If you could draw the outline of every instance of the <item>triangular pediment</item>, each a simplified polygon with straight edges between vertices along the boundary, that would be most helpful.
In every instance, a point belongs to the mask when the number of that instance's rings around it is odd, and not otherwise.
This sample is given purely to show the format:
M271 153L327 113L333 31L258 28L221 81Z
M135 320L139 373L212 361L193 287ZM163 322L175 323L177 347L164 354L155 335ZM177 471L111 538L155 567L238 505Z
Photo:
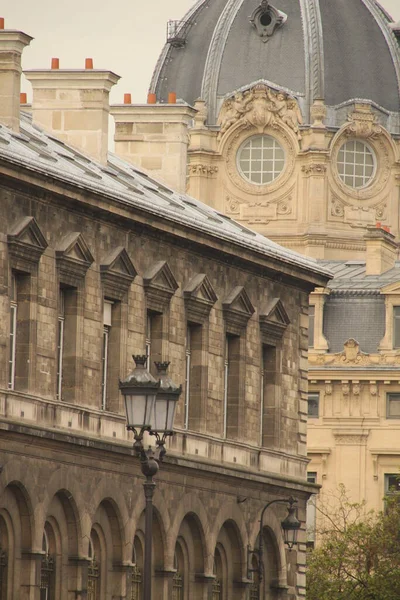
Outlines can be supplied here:
M71 283L73 285L77 285L77 281L83 278L94 259L82 234L78 232L72 232L63 237L56 250L57 265L62 279L67 283Z
M245 289L243 286L236 286L230 292L223 302L224 315L228 330L235 334L235 329L239 330L244 328L251 317L254 314L255 310Z
M37 263L48 245L46 240L39 227L34 217L28 216L17 222L7 236L10 254L15 258Z
M101 277L103 281L105 296L112 298L121 299L128 290L132 282L136 276L137 272L125 248L121 246L119 246L108 253L104 258L100 266Z
M147 269L143 276L143 281L149 308L162 312L179 286L167 262L168 261L158 261Z
M100 267L101 272L105 273L106 272L113 273L129 277L133 280L137 274L137 272L125 248L121 246L119 246L107 254L102 261Z
M146 286L159 287L168 290L173 294L176 290L179 287L171 270L167 262L165 261L159 261L150 266L146 271L143 276L144 285Z
M217 300L217 296L206 274L198 274L192 278L184 288L183 292L185 299L189 298L201 300L214 304Z
M274 298L269 302L259 318L261 331L266 337L275 341L280 340L290 322L290 320L284 307L283 304L279 298Z
M244 287L242 286L235 286L228 295L223 302L224 309L234 310L247 315L248 315L249 319L255 311L255 310Z
M197 274L188 282L183 291L188 320L197 323L203 323L210 313L212 307L217 300L217 296L206 274Z

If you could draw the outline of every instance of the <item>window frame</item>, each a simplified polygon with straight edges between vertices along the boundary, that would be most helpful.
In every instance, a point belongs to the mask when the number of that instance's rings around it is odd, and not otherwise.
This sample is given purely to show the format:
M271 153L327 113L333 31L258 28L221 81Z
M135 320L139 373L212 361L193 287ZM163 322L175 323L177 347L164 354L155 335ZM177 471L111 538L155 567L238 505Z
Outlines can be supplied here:
M398 340L396 344L396 321L398 320L400 324L400 305L393 305L392 308L392 331L393 349L400 349L400 331L399 329L398 336ZM398 315L395 314L396 310L397 308L398 310Z
M365 189L370 186L375 178L377 170L377 158L374 149L367 143L363 140L353 138L347 140L343 143L341 145L338 150L336 160L336 167L339 178L343 185L353 190L357 190L357 191ZM353 175L344 173L346 165L358 166L355 162L351 163L345 161L346 154L346 150L344 150L344 161L339 161L339 156L341 152L347 145L352 143L354 144L358 143L362 144L370 153L372 157L372 171L367 181L365 181L365 161L363 165L364 173L362 177L363 181L363 185L359 186L354 184L354 180L358 177L353 173ZM345 178L350 176L354 179L352 185L346 182ZM341 167L343 167L343 172L340 171L339 162ZM353 149L353 154L355 154L357 150ZM366 154L364 149L364 156Z
M259 133L246 138L239 147L236 154L236 165L239 173L244 180L249 183L256 186L264 186L269 185L277 181L278 178L282 175L286 168L287 164L287 159L285 150L281 143L274 136L264 133L259 135ZM273 141L272 147L270 148L273 152L273 158L271 159L272 169L271 171L260 170L260 181L265 173L272 173L273 178L268 181L263 181L257 182L251 178L251 150L252 152L251 142L257 138L261 138L262 139L267 138ZM242 154L248 144L250 153L249 162L249 175L246 175L242 168L241 162L242 158ZM276 172L275 165L276 158L275 157L275 152L277 148L283 153L283 164L282 169L278 172ZM265 161L261 156L260 160L261 166ZM262 143L260 150L263 151L264 147Z
M307 415L308 419L310 418L314 419L320 418L320 392L308 392L307 402L307 406L308 410L307 411ZM310 414L310 410L309 409L310 405L310 401L314 399L310 396L314 396L317 401L317 414Z
M391 392L387 392L386 395L386 418L389 419L400 419L400 410L398 415L390 415L390 403L394 396L398 397L396 399L399 403L400 406L400 392L396 393Z

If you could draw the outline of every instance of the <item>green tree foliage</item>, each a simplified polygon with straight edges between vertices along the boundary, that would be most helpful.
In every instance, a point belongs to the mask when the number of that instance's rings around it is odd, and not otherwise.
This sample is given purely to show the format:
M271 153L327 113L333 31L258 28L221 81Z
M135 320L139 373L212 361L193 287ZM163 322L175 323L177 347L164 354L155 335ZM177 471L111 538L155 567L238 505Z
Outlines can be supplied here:
M382 513L366 512L364 504L350 503L342 486L336 507L333 511L319 507L320 515L318 530L318 547L308 555L307 584L307 600L400 600L400 504L398 496L388 496L385 501L385 509Z

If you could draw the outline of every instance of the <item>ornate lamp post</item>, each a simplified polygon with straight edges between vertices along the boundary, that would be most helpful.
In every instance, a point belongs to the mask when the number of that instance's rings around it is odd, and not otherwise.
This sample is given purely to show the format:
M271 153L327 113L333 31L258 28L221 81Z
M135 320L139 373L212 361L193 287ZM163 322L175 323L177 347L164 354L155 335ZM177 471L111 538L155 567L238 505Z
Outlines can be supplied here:
M154 378L146 368L147 355L137 355L132 357L137 365L124 381L120 381L120 389L124 397L127 421L127 429L134 432L134 453L140 458L142 474L147 478L143 484L146 502L145 519L144 585L143 600L151 600L152 529L153 519L153 506L152 502L155 486L153 478L158 473L159 465L166 453L165 446L166 437L173 435L173 422L177 403L183 387L175 385L167 373L168 363L155 363L158 371L158 381ZM156 437L156 449L149 448L145 449L143 443L143 435L147 431Z
M264 515L267 509L273 504L278 503L287 505L288 509L288 514L285 519L280 523L283 531L285 545L286 545L290 551L297 543L297 536L301 525L296 516L296 507L294 506L298 501L292 497L285 499L275 499L267 503L264 507L261 513L258 545L258 549L252 551L249 547L248 554L248 579L251 572L258 571L259 582L261 582L263 578L264 567L263 564L263 525ZM250 558L254 554L258 554L258 560L257 569L251 568Z

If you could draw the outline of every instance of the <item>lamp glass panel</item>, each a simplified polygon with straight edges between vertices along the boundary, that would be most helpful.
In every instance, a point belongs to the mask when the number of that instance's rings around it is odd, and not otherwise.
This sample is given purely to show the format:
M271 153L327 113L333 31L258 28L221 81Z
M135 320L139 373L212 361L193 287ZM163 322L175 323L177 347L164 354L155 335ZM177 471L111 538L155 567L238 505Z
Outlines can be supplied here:
M152 425L151 420L155 398L155 394L127 394L125 397L125 401L126 413L128 425L139 428L146 426Z

